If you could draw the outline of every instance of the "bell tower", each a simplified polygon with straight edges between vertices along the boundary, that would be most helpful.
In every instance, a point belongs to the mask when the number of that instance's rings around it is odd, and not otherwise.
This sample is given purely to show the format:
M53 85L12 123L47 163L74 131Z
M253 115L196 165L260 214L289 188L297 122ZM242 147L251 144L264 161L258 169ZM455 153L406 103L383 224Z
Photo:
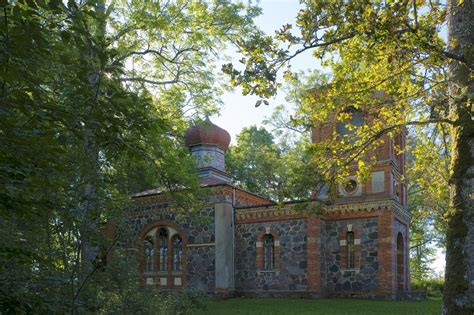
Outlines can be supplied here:
M405 174L405 154L403 151L406 141L406 134L404 130L394 136L384 135L381 137L382 143L362 157L368 162L376 158L368 180L362 180L355 175L356 165L353 166L354 174L347 177L347 182L338 184L335 188L337 194L336 203L342 203L355 202L380 199L393 199L400 203L401 207L406 207L407 197L406 185L403 181ZM335 116L329 118L329 121L312 129L312 142L317 143L332 139L335 133L340 140L351 141L351 136L355 133L354 129L365 124L369 125L374 118L369 114L351 107L347 111L350 118L343 122L337 121ZM325 192L316 193L318 198L324 198Z
M377 275L376 293L394 298L402 298L409 293L409 229L410 215L406 208L407 200L406 185L403 181L405 173L405 155L403 151L406 141L406 132L403 130L393 136L383 134L378 145L364 154L360 159L372 165L368 179L362 179L357 176L358 163L354 163L349 167L350 172L345 181L332 188L336 191L333 205L327 205L325 215L321 216L322 225L329 227L338 226L335 233L340 233L341 237L339 244L333 244L330 251L325 253L330 257L331 252L338 250L343 259L336 263L337 267L350 272L369 266ZM351 142L357 135L357 128L366 125L370 126L374 119L374 115L349 106L345 111L347 119L341 123L334 114L327 122L313 128L312 133L312 143L320 143L335 139L347 142ZM316 192L316 198L325 199L324 191ZM372 243L375 249L369 257L365 256ZM348 257L353 257L355 264L350 265ZM326 264L335 264L330 259ZM371 261L377 261L376 265L372 265Z

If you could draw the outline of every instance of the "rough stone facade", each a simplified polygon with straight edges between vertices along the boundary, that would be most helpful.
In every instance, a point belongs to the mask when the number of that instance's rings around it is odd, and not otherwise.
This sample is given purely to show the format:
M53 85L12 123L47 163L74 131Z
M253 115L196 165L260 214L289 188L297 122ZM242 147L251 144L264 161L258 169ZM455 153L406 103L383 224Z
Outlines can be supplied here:
M296 219L279 222L275 222L248 224L238 224L236 228L236 242L235 246L237 254L235 260L236 265L235 286L236 291L307 291L307 274L306 270L307 266L306 221ZM257 259L257 237L259 233L264 232L266 228L270 228L279 239L280 255L278 258L280 267L272 270L265 270L259 269L256 263Z
M365 218L352 220L330 221L325 222L323 226L323 236L325 240L322 252L325 254L324 260L325 286L326 291L330 294L351 294L351 292L375 292L378 288L378 228L376 218ZM355 268L349 268L342 261L341 257L343 251L347 251L346 246L341 246L341 241L344 237L343 232L347 230L347 225L352 225L352 230L359 232L360 238L360 249L356 256L357 262Z

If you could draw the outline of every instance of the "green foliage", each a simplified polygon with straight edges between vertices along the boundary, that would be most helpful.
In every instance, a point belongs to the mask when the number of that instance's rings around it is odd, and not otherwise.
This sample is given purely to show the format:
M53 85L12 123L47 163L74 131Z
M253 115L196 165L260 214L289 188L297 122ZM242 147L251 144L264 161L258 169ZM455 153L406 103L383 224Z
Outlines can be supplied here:
M226 155L226 164L227 170L236 180L236 185L249 191L277 201L290 200L307 200L311 193L311 187L315 187L316 176L312 176L311 167L307 162L309 158L307 147L309 139L303 136L294 138L282 136L278 144L274 143L274 137L264 128L251 127L243 129L237 137L237 144L230 147Z
M0 190L0 308L7 313L76 313L114 309L108 301L119 301L116 311L135 313L135 307L143 307L127 299L133 297L138 301L160 303L163 297L146 298L137 287L136 263L126 255L116 254L125 263L109 275L104 268L106 254L119 244L126 247L132 240L125 231L112 240L104 238L99 226L113 220L121 231L127 226L123 211L130 206L130 194L141 190L159 187L175 201L175 208L183 210L181 215L192 215L199 206L197 199L200 193L193 162L181 142L189 119L216 111L219 103L213 63L217 58L215 52L227 43L244 39L254 28L251 20L259 11L252 6L226 1L115 1L88 0L84 1L1 1L0 6ZM114 281L112 275L123 275L129 283ZM180 298L168 297L166 301L185 301ZM149 313L155 312L138 308L136 312Z
M445 70L447 57L444 53L444 44L437 31L444 13L443 8L440 4L422 1L404 3L379 1L371 2L352 2L342 4L338 1L323 1L319 2L303 1L304 8L299 12L296 22L296 36L292 25L285 25L271 38L260 35L240 44L241 51L245 56L245 66L242 71L228 64L223 71L231 76L235 85L241 85L246 92L266 98L276 93L279 84L276 80L278 71L287 71L285 77L293 85L299 85L306 90L297 96L299 100L297 111L293 118L294 124L309 128L327 123L346 122L353 118L346 112L348 105L361 111L371 118L370 126L366 121L362 127L349 126L354 132L354 137L341 139L335 132L332 139L316 145L312 149L320 171L328 180L343 180L354 163L361 166L360 176L370 167L371 161L366 157L382 143L382 136L387 135L391 137L402 131L404 126L421 126L432 123L441 123L446 113L443 101L446 89ZM331 78L316 76L300 78L289 69L289 61L305 51L311 51L315 57L320 58L324 66L331 70ZM338 169L337 175L327 171Z
M301 1L303 8L299 12L295 24L297 31L292 33L293 25L284 25L272 38L261 33L239 44L244 57L241 67L228 64L222 70L230 76L232 84L242 86L244 94L254 94L264 99L275 94L278 90L277 73L282 70L286 79L294 80L288 63L299 54L309 51L332 71L331 81L306 94L309 101L301 103L298 114L310 127L322 126L326 123L349 123L352 118L351 111L358 110L371 119L360 126L347 126L353 135L341 138L335 131L330 139L314 146L313 151L321 173L329 181L333 178L341 183L357 164L359 176L364 176L375 161L370 158L381 143L412 127L422 139L413 153L438 187L419 177L417 185L431 196L445 198L446 194L441 185L447 182L450 190L449 205L442 215L447 221L447 253L445 303L443 313L462 314L472 313L471 279L469 274L470 250L460 246L469 242L468 237L472 224L471 178L467 175L472 167L474 158L470 149L474 136L472 120L473 87L472 78L474 67L472 47L474 29L471 22L474 18L471 2L451 0L445 2L421 0L399 1L309 1ZM438 137L430 137L433 130L449 130L450 153L442 153L439 149ZM441 179L445 165L449 164L448 181ZM444 41L441 35L443 27L447 28L448 40ZM439 216L438 206L429 207Z
M410 286L411 284L411 289L415 291L426 291L428 296L433 297L438 297L438 298L442 296L442 294L444 286L444 279L438 278L426 278L428 279L420 280L412 280Z
M448 173L449 153L448 149L449 137L441 130L430 128L423 130L410 130L412 135L409 139L410 146L407 154L408 170L407 174L409 186L408 191L408 209L412 216L410 224L410 277L419 281L430 278L434 272L430 267L437 250L444 248L446 229L446 222L445 215L448 209L449 194L448 189Z
M92 280L91 286L99 289L92 290L90 298L88 301L89 305L88 309L100 314L179 314L188 314L197 309L205 309L204 301L205 297L202 292L194 291L181 291L177 292L169 291L160 291L155 288L148 288L140 285L142 278L136 253L130 251L118 250L113 252L113 256L109 260L105 269Z
M282 172L280 163L281 152L274 143L272 135L265 128L258 128L255 126L243 129L241 133L237 136L237 144L230 147L226 154L226 167L228 172L233 176L236 184L242 188L254 193L270 198L276 199L279 193L278 190L282 182Z

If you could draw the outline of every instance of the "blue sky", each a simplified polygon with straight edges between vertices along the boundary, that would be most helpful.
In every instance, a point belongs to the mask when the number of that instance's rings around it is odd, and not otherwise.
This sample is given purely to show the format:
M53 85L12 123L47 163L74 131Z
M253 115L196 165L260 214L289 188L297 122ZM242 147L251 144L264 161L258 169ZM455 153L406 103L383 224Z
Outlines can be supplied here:
M219 117L215 116L210 118L213 122L227 130L231 135L232 143L235 143L236 135L244 128L253 125L260 126L263 119L272 113L276 105L285 103L283 91L279 92L277 96L270 100L270 106L263 105L257 108L254 105L258 98L253 96L243 96L240 89L236 89L233 93L225 93L222 98L224 104ZM290 23L293 24L298 11L301 7L298 0L261 0L258 5L263 8L263 14L256 19L256 24L264 31L268 34L272 34L284 24ZM293 70L304 70L310 68L312 64L317 64L308 52L292 62L292 66ZM238 55L234 53L230 56L235 57L234 64L238 59Z

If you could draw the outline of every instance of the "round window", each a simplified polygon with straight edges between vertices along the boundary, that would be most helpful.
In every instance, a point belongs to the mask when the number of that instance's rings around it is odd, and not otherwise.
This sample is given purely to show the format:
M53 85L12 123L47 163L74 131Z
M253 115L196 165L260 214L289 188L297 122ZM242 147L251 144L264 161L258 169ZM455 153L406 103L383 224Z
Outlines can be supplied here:
M352 194L356 192L357 188L357 184L356 180L352 179L351 179L347 181L345 181L347 182L343 185L344 189L347 194Z

